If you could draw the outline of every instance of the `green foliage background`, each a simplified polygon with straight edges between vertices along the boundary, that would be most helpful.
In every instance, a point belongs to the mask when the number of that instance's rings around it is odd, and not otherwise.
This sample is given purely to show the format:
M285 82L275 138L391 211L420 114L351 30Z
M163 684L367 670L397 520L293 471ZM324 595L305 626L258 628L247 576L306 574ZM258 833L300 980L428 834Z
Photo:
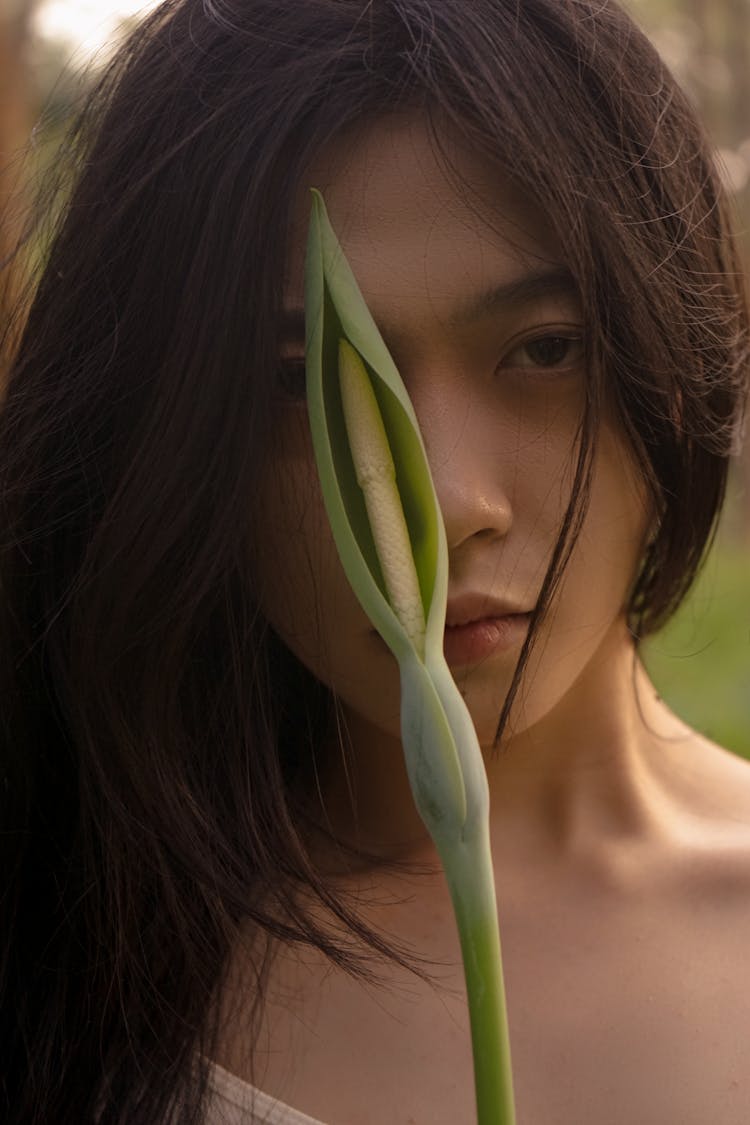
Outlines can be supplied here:
M714 740L750 759L750 448L748 444L734 465L730 503L715 545L688 599L670 624L643 647L644 658L657 688L676 713ZM750 5L747 0L623 0L658 47L698 109L727 169L740 250L750 273Z
M643 653L646 665L658 690L674 711L687 722L716 742L750 759L750 557L746 548L727 537L721 537L709 557L692 591L676 616L662 632L644 644Z

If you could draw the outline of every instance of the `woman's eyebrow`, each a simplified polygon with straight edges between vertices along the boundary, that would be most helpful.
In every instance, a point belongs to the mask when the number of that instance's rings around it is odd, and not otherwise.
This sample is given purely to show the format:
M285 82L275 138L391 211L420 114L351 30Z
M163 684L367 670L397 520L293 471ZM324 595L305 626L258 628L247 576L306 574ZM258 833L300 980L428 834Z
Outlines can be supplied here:
M494 285L457 306L449 316L448 323L453 327L464 326L496 312L503 306L521 305L543 297L558 296L578 296L578 288L571 272L567 267L560 265L541 270L528 272ZM302 307L282 308L279 325L279 345L289 347L305 346L305 313Z
M283 308L280 315L278 337L279 346L305 346L305 313L303 307Z
M449 323L454 327L464 326L496 312L503 306L526 304L544 297L579 296L579 290L571 271L561 264L546 269L527 272L493 286L470 298L455 309L449 317Z

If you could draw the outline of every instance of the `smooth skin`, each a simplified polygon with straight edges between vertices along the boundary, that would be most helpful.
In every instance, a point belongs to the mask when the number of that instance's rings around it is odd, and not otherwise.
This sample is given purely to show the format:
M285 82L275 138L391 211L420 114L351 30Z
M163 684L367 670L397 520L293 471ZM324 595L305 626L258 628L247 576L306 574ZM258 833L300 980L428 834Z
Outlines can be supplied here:
M590 507L552 611L543 625L501 748L492 747L497 720L520 651L518 642L453 671L475 721L489 770L493 847L519 1125L745 1125L750 1118L750 993L745 982L750 933L750 766L685 727L659 699L634 654L623 611L651 523L645 492L614 417L606 417L598 440ZM363 294L405 380L419 419L446 526L450 559L449 603L468 594L501 601L519 612L533 608L569 494L584 390L583 317L544 215L446 131L447 170L419 116L403 116L362 127L319 156L301 192L288 272L287 306L301 307L309 186L318 186ZM323 860L367 921L437 966L433 986L386 965L381 988L358 984L309 951L282 950L274 963L256 1058L247 1058L247 966L239 949L225 998L225 1030L216 1061L328 1125L469 1125L474 1116L471 1054L459 949L450 903L429 838L413 808L398 736L397 665L356 602L337 560L316 481L304 401L290 396L281 403L275 458L257 510L264 548L258 574L264 612L291 648L338 696L352 749L323 796L324 813L338 833L384 857L414 866L410 874L378 866L353 871L333 852ZM304 343L290 338L282 349L289 360L301 357Z

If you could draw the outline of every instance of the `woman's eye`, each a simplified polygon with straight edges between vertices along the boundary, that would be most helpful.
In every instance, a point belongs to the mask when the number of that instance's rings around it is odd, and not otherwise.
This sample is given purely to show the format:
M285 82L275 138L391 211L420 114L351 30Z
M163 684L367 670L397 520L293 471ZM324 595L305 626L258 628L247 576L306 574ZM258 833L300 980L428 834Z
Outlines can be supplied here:
M508 368L532 368L552 369L560 367L566 368L578 365L583 360L583 342L580 336L556 334L549 334L525 341L512 349L502 361L501 366Z
M305 361L303 357L281 358L277 372L276 381L277 392L282 397L299 401L304 399L306 395L306 372Z

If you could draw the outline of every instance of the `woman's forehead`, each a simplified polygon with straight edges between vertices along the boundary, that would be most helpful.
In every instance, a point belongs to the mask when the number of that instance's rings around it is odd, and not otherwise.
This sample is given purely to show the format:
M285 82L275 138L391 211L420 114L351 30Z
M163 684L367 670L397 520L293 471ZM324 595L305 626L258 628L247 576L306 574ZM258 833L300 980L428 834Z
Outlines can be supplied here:
M348 131L319 155L306 171L296 203L291 232L287 301L301 302L304 250L310 206L310 187L322 191L331 221L368 302L394 304L421 295L446 312L459 296L489 290L526 273L563 268L559 245L542 210L525 196L496 165L469 152L450 129L441 134L439 152L426 120L417 114L388 117Z

